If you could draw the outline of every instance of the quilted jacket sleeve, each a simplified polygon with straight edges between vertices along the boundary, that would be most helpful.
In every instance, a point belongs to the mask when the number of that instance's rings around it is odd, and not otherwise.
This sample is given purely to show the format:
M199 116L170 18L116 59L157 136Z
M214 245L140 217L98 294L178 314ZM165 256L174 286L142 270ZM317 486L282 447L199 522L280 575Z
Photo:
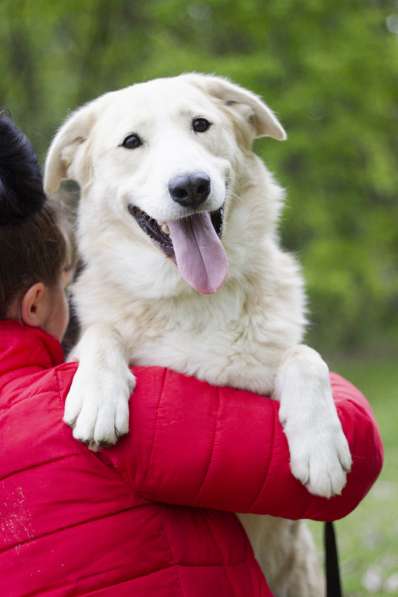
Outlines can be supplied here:
M367 493L382 469L383 451L380 435L368 403L358 390L338 375L331 376L335 404L352 452L353 466L342 495L329 499L312 496L292 475L289 468L289 453L286 439L278 419L278 402L251 393L227 388L217 388L200 381L161 368L135 368L138 383L131 402L131 433L105 454L130 482L136 491L149 500L181 505L198 506L231 511L258 513L295 519L334 520L344 516L354 509Z

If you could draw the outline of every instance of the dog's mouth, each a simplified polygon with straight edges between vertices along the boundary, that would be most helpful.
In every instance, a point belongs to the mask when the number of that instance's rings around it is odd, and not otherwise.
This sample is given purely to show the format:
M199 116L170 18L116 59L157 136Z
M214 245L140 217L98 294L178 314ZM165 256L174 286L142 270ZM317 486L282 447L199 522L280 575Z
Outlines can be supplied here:
M227 258L220 239L223 231L224 207L210 213L206 212L197 213L181 219L170 221L161 225L144 211L133 205L129 205L128 210L142 230L157 244L167 257L173 258L182 276L188 283L200 293L207 294L216 292L224 281L228 268Z
M147 213L135 206L129 204L128 209L129 213L133 216L140 227L151 239L157 243L163 252L169 257L174 257L174 250L168 229L165 225L161 227L156 220L150 217Z

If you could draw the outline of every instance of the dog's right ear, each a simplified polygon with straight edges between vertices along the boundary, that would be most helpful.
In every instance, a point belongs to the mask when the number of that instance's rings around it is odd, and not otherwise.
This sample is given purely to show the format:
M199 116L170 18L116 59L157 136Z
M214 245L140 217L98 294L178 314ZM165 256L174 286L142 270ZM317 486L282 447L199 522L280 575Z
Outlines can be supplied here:
M87 145L90 133L96 121L97 109L97 100L94 101L80 108L69 117L57 132L51 144L47 154L44 171L44 186L46 193L53 193L57 191L63 178L69 178L77 181L82 186L86 181L89 175L89 158L87 154Z

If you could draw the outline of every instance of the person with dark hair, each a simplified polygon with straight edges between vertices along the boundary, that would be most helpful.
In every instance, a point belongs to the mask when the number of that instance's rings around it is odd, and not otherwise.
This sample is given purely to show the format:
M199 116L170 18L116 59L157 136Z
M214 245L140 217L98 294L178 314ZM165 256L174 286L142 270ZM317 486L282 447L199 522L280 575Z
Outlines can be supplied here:
M47 200L43 189L41 172L35 155L28 139L15 126L8 116L2 115L0 119L0 312L0 318L12 317L23 321L28 324L42 327L59 339L63 338L68 322L68 306L64 291L71 265L68 261L68 245L67 240L57 224L57 214Z
M62 422L64 402L78 364L64 362L60 343L69 318L64 290L70 265L68 243L43 192L40 171L30 143L7 116L0 116L0 384L0 596L9 597L33 595L60 596L210 597L215 596L266 597L272 595L243 530L233 512L251 512L296 519L332 520L347 515L363 498L381 471L383 446L366 398L338 375L332 378L335 401L354 462L342 495L329 499L312 496L290 473L288 444L278 419L279 403L247 392L213 386L161 368L134 368L138 383L130 404L132 429L115 447L94 452L73 439L71 429ZM283 573L289 576L289 565Z

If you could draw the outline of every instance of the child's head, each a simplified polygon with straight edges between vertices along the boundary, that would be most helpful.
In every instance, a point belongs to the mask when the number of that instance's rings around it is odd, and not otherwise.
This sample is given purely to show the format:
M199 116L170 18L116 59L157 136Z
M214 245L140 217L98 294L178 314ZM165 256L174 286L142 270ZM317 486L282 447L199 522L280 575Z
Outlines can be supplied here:
M61 340L65 332L69 317L68 307L65 292L68 273L68 249L66 238L58 226L55 212L47 200L42 187L42 178L36 157L29 141L6 115L0 114L0 318L18 319L29 325L41 327L54 336Z

